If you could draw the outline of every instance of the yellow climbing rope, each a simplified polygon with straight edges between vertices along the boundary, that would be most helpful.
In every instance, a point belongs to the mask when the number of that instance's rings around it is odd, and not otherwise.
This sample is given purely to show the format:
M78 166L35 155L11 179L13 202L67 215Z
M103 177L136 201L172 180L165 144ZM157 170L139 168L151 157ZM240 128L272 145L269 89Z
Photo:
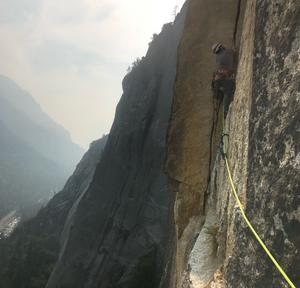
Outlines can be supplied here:
M245 212L242 204L240 200L234 184L231 171L229 166L228 159L226 154L225 145L223 145L223 153L225 161L228 174L228 176L231 187L233 193L237 203L242 216L248 226L254 235L257 240L269 257L278 270L282 275L288 284L293 288L297 288L288 276L280 265L276 260L261 238L258 234L255 229L252 225ZM223 124L223 132L224 130L224 122ZM224 134L222 135L226 135L228 134Z

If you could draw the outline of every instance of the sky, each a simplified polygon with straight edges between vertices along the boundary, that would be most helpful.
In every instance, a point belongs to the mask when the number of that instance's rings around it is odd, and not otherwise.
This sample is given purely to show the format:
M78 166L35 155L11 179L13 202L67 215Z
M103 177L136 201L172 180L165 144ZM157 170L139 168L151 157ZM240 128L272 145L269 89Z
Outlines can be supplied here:
M0 74L9 77L33 96L47 114L69 131L73 140L84 148L88 148L89 143L109 132L114 117L116 105L122 94L121 83L128 67L137 58L145 55L153 33L159 33L164 23L174 21L174 8L178 5L178 13L185 0L151 0L147 1L137 0L0 0Z

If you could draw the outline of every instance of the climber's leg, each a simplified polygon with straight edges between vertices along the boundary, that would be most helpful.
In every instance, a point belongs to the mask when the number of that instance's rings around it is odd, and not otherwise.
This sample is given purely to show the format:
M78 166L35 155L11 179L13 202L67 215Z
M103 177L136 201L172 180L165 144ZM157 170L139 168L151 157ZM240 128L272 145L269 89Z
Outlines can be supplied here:
M224 118L225 120L229 109L229 107L230 105L233 100L233 98L235 90L235 83L234 79L226 79L223 84L224 94L223 102L224 108Z

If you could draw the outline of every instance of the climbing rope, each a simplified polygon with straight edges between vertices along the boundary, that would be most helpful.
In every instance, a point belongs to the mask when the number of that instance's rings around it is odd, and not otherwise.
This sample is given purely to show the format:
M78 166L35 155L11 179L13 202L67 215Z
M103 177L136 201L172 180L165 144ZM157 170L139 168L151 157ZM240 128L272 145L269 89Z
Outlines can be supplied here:
M225 142L224 140L225 136L229 137L229 135L224 133L225 128L224 127L224 114L223 112L222 119L223 124L222 145L222 154L225 161L227 171L229 180L231 187L231 189L235 198L242 216L248 226L255 237L259 243L271 260L275 266L284 278L289 285L293 288L297 288L274 257L252 225L246 214L242 203L240 200L234 184L232 174L230 168L229 163L226 152Z

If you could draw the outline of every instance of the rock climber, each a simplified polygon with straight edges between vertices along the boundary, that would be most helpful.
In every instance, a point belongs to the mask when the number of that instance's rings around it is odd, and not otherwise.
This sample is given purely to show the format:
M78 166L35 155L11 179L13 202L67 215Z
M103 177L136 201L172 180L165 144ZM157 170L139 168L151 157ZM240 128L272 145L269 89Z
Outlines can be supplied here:
M235 74L234 76L235 68L235 54L234 50L227 48L221 43L217 43L212 46L212 50L216 57L216 64L217 66L215 71L213 74L212 85L212 89L215 100L220 104L223 100L224 112L224 120L226 117L228 112L229 106L232 101L235 90Z

